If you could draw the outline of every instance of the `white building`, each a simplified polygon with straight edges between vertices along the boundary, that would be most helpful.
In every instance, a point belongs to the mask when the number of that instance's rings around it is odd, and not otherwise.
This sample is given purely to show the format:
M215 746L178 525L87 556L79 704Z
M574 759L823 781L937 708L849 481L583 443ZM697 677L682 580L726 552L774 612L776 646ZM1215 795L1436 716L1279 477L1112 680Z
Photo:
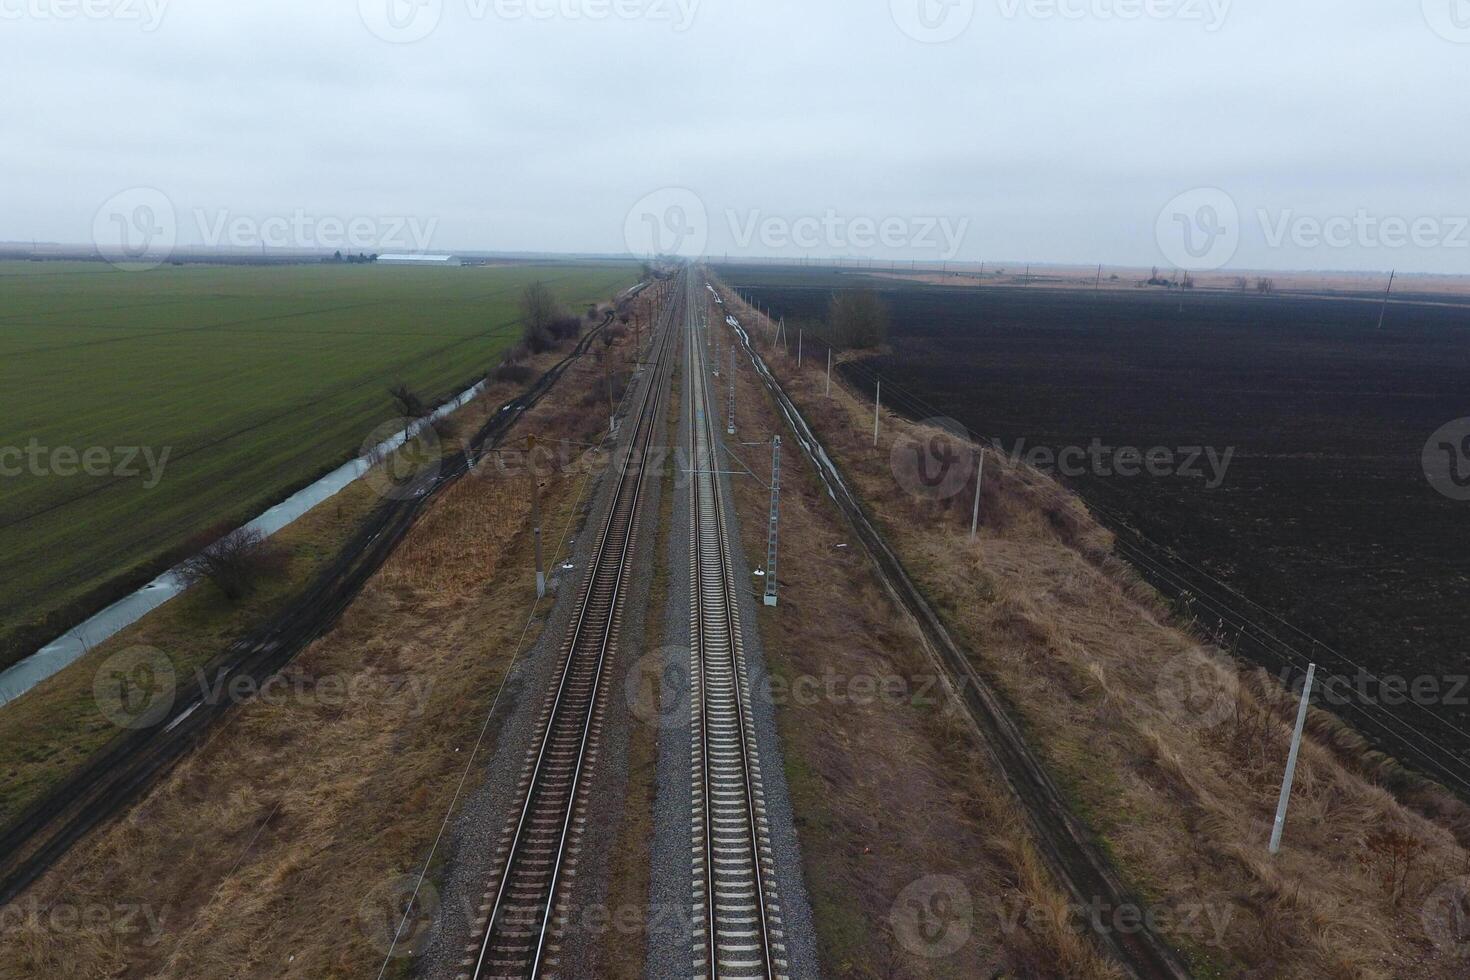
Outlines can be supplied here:
M447 255L414 254L408 253L380 254L377 260L378 264L415 266L426 267L458 267L462 265L461 259L456 256Z

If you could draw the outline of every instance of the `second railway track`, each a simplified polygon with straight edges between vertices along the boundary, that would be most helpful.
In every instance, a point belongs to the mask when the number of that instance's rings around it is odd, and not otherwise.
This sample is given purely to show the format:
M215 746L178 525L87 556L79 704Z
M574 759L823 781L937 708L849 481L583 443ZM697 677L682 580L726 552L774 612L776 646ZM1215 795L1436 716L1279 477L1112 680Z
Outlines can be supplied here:
M693 898L696 978L785 978L788 968L747 668L745 660L724 503L719 484L718 442L709 400L704 343L696 324L695 291L692 276L688 283L686 364L689 418L691 627L691 713Z
M680 281L672 292L654 337L652 363L628 422L633 427L621 465L615 466L612 500L579 591L572 620L559 651L554 683L545 700L518 789L520 796L497 850L495 875L481 911L485 915L476 941L468 947L459 977L476 979L537 977L556 973L560 965L558 922L567 914L569 889L585 816L586 790L597 755L602 713L618 645L623 606L633 561L647 468L654 461L672 367L670 353L677 314L683 306L684 284Z

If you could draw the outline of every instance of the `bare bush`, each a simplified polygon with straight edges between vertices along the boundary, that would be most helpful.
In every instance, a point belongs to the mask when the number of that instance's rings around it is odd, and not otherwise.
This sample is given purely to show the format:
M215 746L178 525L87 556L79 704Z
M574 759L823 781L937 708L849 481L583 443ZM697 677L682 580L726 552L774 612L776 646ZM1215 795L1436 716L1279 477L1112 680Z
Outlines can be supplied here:
M534 370L528 365L510 362L505 362L495 370L493 377L495 381L506 382L517 384L522 384L530 381L535 375Z
M217 536L217 529L199 537L213 540L180 566L180 576L188 586L207 580L231 601L238 601L253 593L261 582L284 572L287 561L286 553L272 544L257 530L242 528Z
M830 303L827 326L830 336L825 339L838 348L862 348L878 346L886 341L889 327L889 313L886 305L875 291L862 289L836 291Z
M559 316L561 312L555 297L551 290L544 282L537 280L526 285L522 293L521 302L522 319L528 334L546 330L552 320Z
M401 414L407 418L418 418L425 414L427 409L423 399L404 382L400 381L388 389L389 394Z
M582 325L580 320L574 316L566 315L556 317L547 325L547 329L553 339L558 341L574 339L580 335Z

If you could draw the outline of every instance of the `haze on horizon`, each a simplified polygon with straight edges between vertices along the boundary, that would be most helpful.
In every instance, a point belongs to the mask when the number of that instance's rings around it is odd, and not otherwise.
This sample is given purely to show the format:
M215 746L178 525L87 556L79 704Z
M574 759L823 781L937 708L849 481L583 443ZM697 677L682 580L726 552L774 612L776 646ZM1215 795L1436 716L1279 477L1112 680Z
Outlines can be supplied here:
M1249 3L1239 0L814 0L798 5L752 0L345 0L320 5L212 0L0 0L0 42L9 97L0 127L0 240L81 243L167 224L171 245L391 250L646 253L653 244L686 254L933 261L998 259L1246 269L1465 271L1470 252L1470 203L1462 190L1470 138L1458 124L1470 111L1470 12L1460 0Z

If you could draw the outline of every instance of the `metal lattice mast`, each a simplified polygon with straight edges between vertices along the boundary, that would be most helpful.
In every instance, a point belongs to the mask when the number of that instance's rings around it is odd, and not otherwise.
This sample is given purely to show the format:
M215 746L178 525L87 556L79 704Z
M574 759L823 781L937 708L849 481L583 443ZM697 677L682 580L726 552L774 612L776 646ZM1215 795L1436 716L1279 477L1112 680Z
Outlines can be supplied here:
M778 538L780 483L781 439L776 435L773 445L771 495L764 604L773 607L777 605Z
M736 435L736 387L735 383L736 367L736 350L732 341L729 351L730 355L728 377L728 419L727 434L731 436Z

